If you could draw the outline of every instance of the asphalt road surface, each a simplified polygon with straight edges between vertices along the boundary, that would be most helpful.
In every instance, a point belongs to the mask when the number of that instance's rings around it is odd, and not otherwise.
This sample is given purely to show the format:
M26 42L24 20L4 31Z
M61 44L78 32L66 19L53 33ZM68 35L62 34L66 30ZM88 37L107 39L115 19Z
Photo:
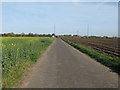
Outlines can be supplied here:
M117 88L118 86L118 76L116 73L110 72L112 71L108 68L95 61L95 60L84 54L75 49L63 41L59 38L57 38L48 49L33 68L29 71L29 75L27 75L23 78L25 78L22 82L19 87L22 88Z

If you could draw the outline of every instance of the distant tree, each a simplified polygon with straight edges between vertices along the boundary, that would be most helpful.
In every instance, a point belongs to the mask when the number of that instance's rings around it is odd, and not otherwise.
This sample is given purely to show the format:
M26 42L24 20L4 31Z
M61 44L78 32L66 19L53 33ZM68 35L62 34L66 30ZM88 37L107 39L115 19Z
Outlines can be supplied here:
M28 36L31 37L33 36L33 33L29 33Z
M52 35L53 36L55 36L54 32Z
M20 34L22 38L23 36L24 38L25 34L23 32Z
M107 36L103 36L103 38L110 38Z

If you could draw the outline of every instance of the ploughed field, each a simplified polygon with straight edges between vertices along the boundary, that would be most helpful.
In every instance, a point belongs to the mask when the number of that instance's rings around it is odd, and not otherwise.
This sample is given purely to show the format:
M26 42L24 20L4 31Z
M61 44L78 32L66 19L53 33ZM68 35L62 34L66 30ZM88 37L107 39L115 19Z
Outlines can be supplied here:
M2 44L1 42L0 44L2 48L2 77L3 89L4 87L6 88L14 86L21 78L24 74L24 72L25 72L27 68L31 67L31 65L35 63L40 56L47 48L52 42L54 38L48 37L1 37L0 40L2 40Z
M88 38L74 37L66 36L62 38L66 39L64 40L68 40L77 44L78 44L92 48L97 51L104 54L114 57L119 57L120 55L119 56L120 51L120 47L118 47L118 43L119 45L118 40L117 38Z

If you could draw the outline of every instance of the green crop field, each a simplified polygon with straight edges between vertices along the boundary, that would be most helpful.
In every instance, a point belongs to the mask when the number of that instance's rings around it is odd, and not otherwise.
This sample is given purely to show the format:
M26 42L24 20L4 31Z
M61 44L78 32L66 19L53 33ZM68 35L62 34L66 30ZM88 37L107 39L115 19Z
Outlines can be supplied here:
M31 65L35 63L40 56L47 48L52 42L54 39L55 38L47 37L1 37L2 43L0 44L2 48L2 78L3 88L6 87L4 88L12 87L21 79L25 72L27 68L31 67Z

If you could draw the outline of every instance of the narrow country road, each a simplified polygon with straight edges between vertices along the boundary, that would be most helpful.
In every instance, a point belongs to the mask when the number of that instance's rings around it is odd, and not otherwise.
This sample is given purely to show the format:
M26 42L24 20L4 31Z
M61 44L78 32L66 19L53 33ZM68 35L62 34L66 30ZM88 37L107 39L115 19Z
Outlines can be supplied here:
M104 66L92 59L88 56L80 52L69 45L63 41L59 38L57 38L40 59L34 67L32 71L31 69L29 76L26 76L26 78L20 86L20 88L117 88L118 86L118 75L115 73L111 72L108 68Z

